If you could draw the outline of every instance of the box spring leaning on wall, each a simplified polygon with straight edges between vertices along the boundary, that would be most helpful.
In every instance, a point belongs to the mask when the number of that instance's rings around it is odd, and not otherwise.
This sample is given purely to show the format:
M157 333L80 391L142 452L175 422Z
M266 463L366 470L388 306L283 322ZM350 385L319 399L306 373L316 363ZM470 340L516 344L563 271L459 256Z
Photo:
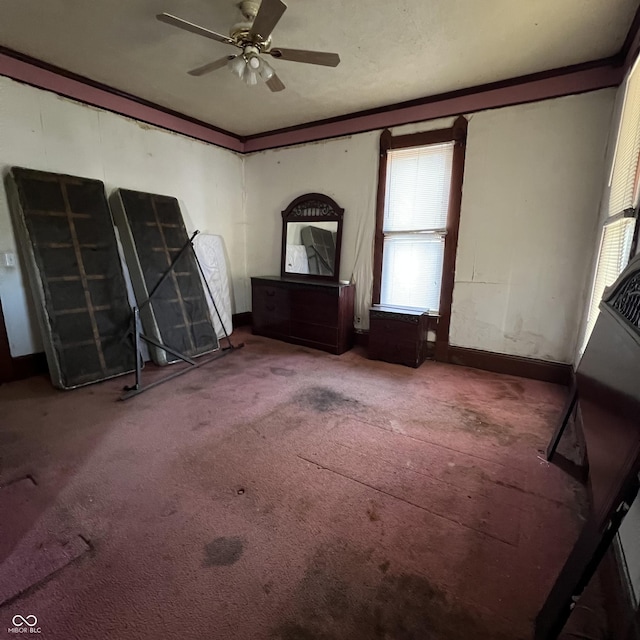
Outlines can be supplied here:
M163 282L153 291L174 260L189 241L178 202L176 198L124 189L118 189L111 196L110 201L136 297L145 334L157 341L190 358L219 349L219 345L210 315L199 270L191 247L187 247ZM150 354L156 364L164 365L178 360L161 349L149 343Z
M127 334L131 321L131 312L113 225L102 181L13 167L6 178L8 198L16 235L21 249L34 299L52 381L56 387L68 389L106 379L132 371L135 366L134 350Z

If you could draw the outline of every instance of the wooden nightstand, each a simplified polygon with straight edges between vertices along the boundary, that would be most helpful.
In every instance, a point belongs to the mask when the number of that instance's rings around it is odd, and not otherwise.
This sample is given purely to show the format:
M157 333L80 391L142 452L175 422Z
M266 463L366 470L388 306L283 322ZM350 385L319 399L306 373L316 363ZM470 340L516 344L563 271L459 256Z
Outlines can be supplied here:
M435 345L435 331L439 316L417 310L392 308L381 305L373 305L370 311L370 323L368 353L370 359L379 360L395 363L417 368L428 358L433 356ZM429 331L433 332L433 338L429 339Z

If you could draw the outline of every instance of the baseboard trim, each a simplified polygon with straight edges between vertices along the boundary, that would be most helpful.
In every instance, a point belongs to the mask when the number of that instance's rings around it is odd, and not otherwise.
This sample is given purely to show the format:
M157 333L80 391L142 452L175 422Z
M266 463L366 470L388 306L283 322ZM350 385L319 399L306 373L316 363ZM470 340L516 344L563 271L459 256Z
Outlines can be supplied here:
M503 354L468 348L453 346L449 346L447 353L447 359L449 363L481 369L498 373L514 375L568 386L571 382L572 372L572 366L564 363L551 362L523 357Z
M2 302L0 299L0 384L11 382L27 378L32 376L49 373L45 353L38 353L17 357L12 357L2 307Z
M252 326L252 312L248 311L249 312L243 312L232 315L232 323L234 328L237 328L245 326Z
M354 331L354 342L355 346L364 347L362 348L367 348L369 343L369 331Z
M11 382L20 380L39 375L48 375L48 369L45 352L31 354L12 358L9 367L3 367L3 371L0 374L0 383ZM243 312L245 313L233 314L232 321L235 328L252 325L252 316L251 312Z
M39 375L48 375L48 369L45 352L36 353L12 358L10 366L5 369L0 377L0 382L12 382Z

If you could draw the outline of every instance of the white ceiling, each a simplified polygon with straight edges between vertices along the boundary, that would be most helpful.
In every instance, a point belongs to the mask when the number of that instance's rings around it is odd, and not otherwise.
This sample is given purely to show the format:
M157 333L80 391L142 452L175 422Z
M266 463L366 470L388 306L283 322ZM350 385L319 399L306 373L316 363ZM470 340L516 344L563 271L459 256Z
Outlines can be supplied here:
M376 107L609 56L620 50L639 0L447 0L287 0L289 8L273 33L274 46L332 51L340 53L342 62L336 69L272 60L287 89L274 95L263 85L248 87L225 68L200 78L189 76L186 70L235 52L234 48L185 32L156 21L155 14L165 11L225 34L240 15L232 0L14 0L0 3L0 43L5 46L233 132L246 135Z

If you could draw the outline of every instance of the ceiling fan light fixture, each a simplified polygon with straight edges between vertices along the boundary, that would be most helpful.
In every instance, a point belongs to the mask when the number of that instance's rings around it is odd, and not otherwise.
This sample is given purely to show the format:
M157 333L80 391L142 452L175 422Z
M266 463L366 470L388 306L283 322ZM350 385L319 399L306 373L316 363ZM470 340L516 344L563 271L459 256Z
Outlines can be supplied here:
M275 72L274 70L265 60L261 59L259 68L258 72L262 80L266 82L272 78Z
M239 55L228 61L227 65L231 72L239 78L243 78L243 75L247 66L246 60L243 55Z
M334 67L340 63L339 54L312 50L271 48L271 34L288 7L283 0L240 0L239 6L243 18L232 27L229 35L224 35L168 13L160 13L156 17L159 21L187 32L194 34L240 49L240 53L223 57L188 71L190 75L199 77L227 66L232 73L248 85L257 85L259 78L266 83L269 90L275 93L284 90L285 86L273 69L261 56L269 54L274 58L292 62Z
M245 67L244 72L242 76L243 81L248 85L252 86L257 84L258 80L258 75L256 71L248 64Z

